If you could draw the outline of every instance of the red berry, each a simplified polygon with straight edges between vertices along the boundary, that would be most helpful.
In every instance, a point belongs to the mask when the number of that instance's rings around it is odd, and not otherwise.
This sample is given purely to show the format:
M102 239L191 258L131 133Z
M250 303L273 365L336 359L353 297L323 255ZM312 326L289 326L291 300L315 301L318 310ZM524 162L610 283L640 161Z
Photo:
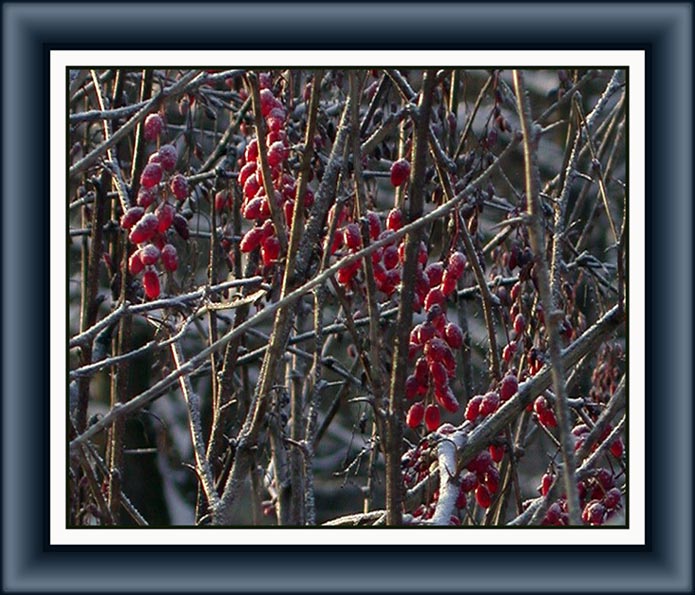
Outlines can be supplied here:
M442 293L447 297L451 295L455 292L457 287L458 279L450 270L444 272L441 284Z
M248 179L252 174L256 173L257 168L257 164L254 160L247 163L240 169L237 180L238 185L243 188L243 187Z
M383 253L383 259L384 265L387 270L390 270L394 268L398 265L398 248L393 245L384 248Z
M441 386L435 385L435 398L440 405L446 410L451 413L457 412L459 408L459 404L450 387L445 385Z
M431 289L428 293L425 299L424 305L425 309L429 311L434 304L441 305L445 303L446 299L442 291L440 286L436 286Z
M287 159L289 152L283 141L276 141L269 146L268 153L268 162L271 167L275 167L281 164Z
M149 299L156 299L160 294L160 286L159 279L157 273L152 268L144 272L143 283L146 297Z
M190 232L187 221L183 216L177 213L174 217L173 224L174 228L180 237L185 240L188 240L190 236Z
M409 375L406 380L405 387L405 395L408 400L412 400L419 394L421 385L417 378L413 375Z
M163 173L161 165L157 163L149 163L144 169L140 178L140 183L143 188L151 188L157 185L161 181Z
M468 421L473 422L475 421L480 413L480 406L483 399L483 395L477 395L470 399L466 407L465 416Z
M156 190L149 188L145 188L141 187L138 193L137 204L145 210L157 200L157 195Z
M259 182L257 174L253 172L247 179L243 187L243 194L246 199L250 199L254 197L260 188L261 186Z
M560 505L555 501L548 509L544 518L544 522L549 525L558 525L561 519L562 511Z
M175 197L180 201L185 200L188 194L188 183L186 178L181 174L177 174L170 180L170 188Z
M429 373L436 387L444 387L448 385L448 378L447 371L443 364L439 362L434 362L429 365Z
M486 416L492 413L499 407L500 401L500 395L496 392L492 391L487 393L482 399L479 411L481 415Z
M433 262L426 266L425 273L429 280L431 287L434 287L440 284L442 280L444 272L444 268L441 262Z
M264 117L268 116L270 112L278 103L272 92L269 88L263 88L260 92L261 112Z
M367 215L370 237L372 240L376 240L379 236L381 232L381 222L378 215L372 211L368 211Z
M280 252L280 242L276 236L271 236L262 241L261 254L264 265L268 266L278 259Z
M466 467L467 470L481 475L486 473L490 467L494 465L492 458L490 454L487 450L483 450L478 453L474 459L470 461Z
M519 296L521 292L521 283L517 281L512 287L510 294L512 301L516 301Z
M129 270L132 275L136 275L140 273L144 269L144 265L140 258L139 250L138 250L132 254L129 259Z
M589 525L596 526L603 524L606 516L606 508L599 500L591 500L585 507L582 514L582 520Z
M460 252L458 251L451 254L448 260L447 267L447 271L451 271L451 274L455 276L457 280L460 278L463 273L465 267L466 261L466 257Z
M242 238L240 244L240 251L246 253L251 252L257 248L260 245L263 238L263 233L260 227L254 227L245 234Z
M245 150L244 157L247 163L256 161L258 157L258 142L255 138L250 141Z
M418 401L411 406L408 411L406 417L406 423L409 428L414 429L418 427L422 423L425 413L425 408L422 401Z
M155 113L148 115L144 121L143 130L145 139L150 142L156 140L160 135L163 129L164 123L160 115Z
M410 164L406 159L402 159L393 163L390 170L390 178L391 184L395 187L402 185L407 180L410 173Z
M485 484L491 494L493 494L497 492L499 488L500 475L498 469L494 466L489 466L485 474Z
M178 156L176 148L172 145L168 144L160 147L160 148L157 154L159 158L159 162L162 167L164 171L170 172L175 169Z
M441 362L446 358L445 353L450 350L447 344L442 339L435 337L426 342L424 346L424 353L425 357L430 364L434 362Z
M425 421L425 425L428 431L432 431L436 430L439 426L440 422L440 412L437 406L433 404L429 404L426 409L424 415Z
M401 210L397 208L394 208L388 213L386 223L387 230L393 231L394 232L399 230L403 225L403 214Z
M486 486L479 484L475 491L476 500L480 507L486 509L491 505L492 501L491 495Z
M128 209L122 216L120 220L120 224L123 229L129 230L141 219L145 212L144 208L139 206L135 206Z
M142 247L139 251L140 257L141 262L146 266L155 264L159 259L160 255L160 251L157 247L152 244L148 244Z
M552 486L554 479L554 475L545 472L541 479L541 483L539 487L539 491L542 496L546 496Z
M514 330L517 336L519 336L523 333L526 323L523 314L519 313L514 320Z
M557 421L554 412L551 410L549 410L539 415L539 421L541 425L545 427L552 428L557 426Z
M508 343L504 348L502 353L504 361L508 364L510 363L514 356L517 348L516 343Z
M261 218L261 212L263 204L265 200L265 196L256 196L247 202L244 207L242 212L242 216L246 219L253 220Z
M504 377L501 383L500 390L500 396L502 401L504 402L511 398L518 390L518 380L516 376L512 374L508 374L508 375Z
M461 329L457 324L453 322L448 322L445 327L444 334L445 339L449 346L453 349L458 349L462 347L464 338L463 333Z
M499 463L503 459L505 450L504 446L498 445L490 445L489 449L492 459L495 463Z
M166 270L171 271L177 270L178 266L178 258L176 248L171 244L166 244L161 251L161 259L164 266Z
M149 213L141 218L137 224L132 229L129 235L129 240L134 244L138 244L146 242L152 238L157 231L159 222L157 217L155 214Z
M610 446L610 451L612 455L616 458L621 458L623 454L624 450L624 445L622 439L616 439Z
M162 202L155 211L158 221L158 231L163 234L171 225L176 215L175 207L167 202Z
M475 489L478 484L478 480L476 474L472 472L467 472L461 477L461 482L460 491L467 493Z
M356 223L349 223L343 230L344 241L348 248L352 250L358 250L361 245L361 235L359 225Z
M619 488L611 488L605 495L603 499L603 503L608 510L613 510L619 506L622 498L621 492Z
M222 212L230 203L231 196L225 191L221 190L216 193L214 199L214 207L216 212Z

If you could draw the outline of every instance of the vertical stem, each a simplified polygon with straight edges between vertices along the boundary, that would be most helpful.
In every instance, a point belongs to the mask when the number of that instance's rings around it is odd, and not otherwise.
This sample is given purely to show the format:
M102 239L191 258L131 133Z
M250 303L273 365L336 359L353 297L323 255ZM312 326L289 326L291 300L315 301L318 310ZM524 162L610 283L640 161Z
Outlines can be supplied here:
M570 525L581 525L580 505L576 481L576 464L571 429L571 413L567 400L564 369L561 354L562 349L558 326L559 321L563 316L563 312L555 310L551 290L550 279L545 254L544 229L542 223L543 216L539 194L539 174L536 155L537 141L532 136L534 132L522 73L518 70L514 70L513 77L521 121L521 128L523 139L526 192L528 204L528 229L538 280L539 293L544 310L546 331L548 338L551 363L551 371L554 391L557 397L556 403L563 462L565 468L564 479Z
M412 308L417 260L421 231L417 229L406 236L403 282L397 321L397 331L394 357L395 363L391 377L387 426L386 471L386 496L387 524L392 526L402 524L403 487L401 469L401 453L403 445L403 399L407 368L407 360L410 330L412 325ZM413 166L411 171L408 221L412 222L422 216L424 204L425 171L428 148L428 139L435 72L429 70L424 73L422 90L418 104L413 142Z

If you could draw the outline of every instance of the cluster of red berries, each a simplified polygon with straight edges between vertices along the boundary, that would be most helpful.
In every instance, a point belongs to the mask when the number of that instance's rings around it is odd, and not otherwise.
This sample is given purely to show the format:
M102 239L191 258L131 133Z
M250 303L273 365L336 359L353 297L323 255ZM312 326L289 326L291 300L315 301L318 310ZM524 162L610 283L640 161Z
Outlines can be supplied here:
M283 213L287 229L291 227L295 207L296 191L296 178L282 169L290 154L290 146L286 130L287 112L281 102L276 99L270 87L270 78L260 77L262 89L260 90L261 110L267 128L266 141L267 160L272 178L272 188L275 196L267 197L259 155L258 138L252 138L245 150L237 180L243 194L242 211L243 218L254 222L254 226L245 233L240 242L240 251L248 254L260 247L262 262L266 268L274 266L280 257L281 247L275 227L272 222L270 200ZM215 209L220 211L231 206L231 194L222 190L215 196ZM303 208L309 208L313 203L313 193L307 189L303 202Z
M129 231L129 241L138 248L129 256L129 270L132 275L137 275L143 272L143 285L147 299L156 299L161 293L159 276L156 265L160 261L166 271L172 272L178 269L178 257L176 248L170 241L170 228L174 229L184 240L189 238L188 222L177 210L174 203L184 201L188 195L188 182L182 174L174 172L177 160L177 151L173 145L164 145L157 151L152 153L140 177L140 188L137 198L137 205L130 207L121 217L120 224L123 229ZM145 137L149 140L157 139L162 129L161 116L152 113L145 121Z
M622 502L622 491L616 486L614 474L606 468L600 468L593 471L590 477L577 483L578 492L582 509L582 520L584 524L595 526L603 525L607 521L620 509ZM564 495L550 505L542 522L545 526L569 526L566 497ZM555 475L549 472L542 476L538 491L543 496L547 495L555 479Z
M473 397L468 401L465 412L465 416L468 421L472 423L476 423L494 413L503 403L507 401L517 393L519 385L516 375L511 371L501 380L497 388L488 392L484 395L477 395Z
M414 362L414 371L406 380L405 393L408 400L418 399L407 412L405 423L414 430L424 421L426 429L430 432L438 428L440 421L440 407L451 413L458 412L459 404L448 381L456 376L456 359L453 351L462 348L464 339L462 330L456 323L448 320L446 312L446 300L456 289L457 284L463 273L466 260L461 252L453 252L445 265L440 261L424 266L428 255L425 248L424 259L419 259L415 288L414 307L416 312L422 303L426 316L425 321L416 325L410 333L409 360Z

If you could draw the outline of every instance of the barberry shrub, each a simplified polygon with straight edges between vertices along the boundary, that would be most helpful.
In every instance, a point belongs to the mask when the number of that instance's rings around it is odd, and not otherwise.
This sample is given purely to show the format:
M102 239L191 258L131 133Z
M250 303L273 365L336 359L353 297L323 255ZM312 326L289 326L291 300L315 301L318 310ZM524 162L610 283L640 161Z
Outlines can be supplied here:
M581 69L523 71L363 69L228 70L112 70L97 73L101 93L74 88L70 103L69 229L70 347L68 440L71 456L68 470L69 525L305 525L596 526L625 523L627 497L625 418L626 184L624 127L627 90L625 72ZM106 136L119 129L123 139L113 147ZM115 98L114 109L97 104L97 97Z

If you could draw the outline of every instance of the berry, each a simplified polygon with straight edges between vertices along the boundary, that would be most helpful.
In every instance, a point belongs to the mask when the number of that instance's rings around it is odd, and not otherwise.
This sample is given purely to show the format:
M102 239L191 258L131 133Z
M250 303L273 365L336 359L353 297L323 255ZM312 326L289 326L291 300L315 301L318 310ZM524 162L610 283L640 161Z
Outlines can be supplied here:
M352 250L358 250L361 245L361 237L360 230L358 224L354 223L350 223L344 228L343 233L344 237L344 241L348 248Z
M396 246L392 245L384 248L383 255L383 259L384 265L387 270L391 270L397 266L399 261L398 256L398 250Z
M271 236L262 241L261 254L264 265L268 266L277 260L279 256L281 247L278 238L275 236Z
M412 400L419 394L421 385L417 378L413 374L407 377L405 385L405 395L408 400Z
M431 289L428 293L425 299L424 305L425 309L429 311L435 304L440 305L445 303L446 299L439 285Z
M265 196L256 196L247 202L244 207L242 212L242 216L246 219L251 220L259 219L261 216L262 205L265 200Z
M140 183L143 188L151 188L157 185L161 181L163 173L161 165L157 163L149 163L144 169L140 178Z
M448 378L447 371L443 364L439 362L434 362L429 365L429 373L436 387L443 387L448 385Z
M394 232L399 230L403 225L403 215L401 209L395 208L388 213L386 223L387 230L393 231Z
M289 152L283 141L276 141L269 146L268 153L268 162L271 167L275 167L281 164L287 159Z
M425 344L424 349L424 354L427 361L430 364L443 361L445 357L445 353L450 350L447 344L442 339L435 337Z
M157 247L152 244L148 244L139 250L140 258L141 262L146 266L150 265L154 265L159 259L160 255L160 251Z
M619 488L612 488L605 494L603 501L605 507L609 510L613 510L619 506L622 498L621 492Z
M616 439L610 446L610 451L613 456L618 459L622 457L624 450L624 445L622 439Z
M541 479L541 483L538 489L542 496L546 496L552 486L554 479L554 475L549 473L545 473Z
M258 155L258 141L254 138L247 146L245 150L244 156L246 163L257 161Z
M251 252L257 248L261 243L263 236L262 230L258 227L254 227L245 234L242 238L240 244L240 251L246 253Z
M595 526L603 524L606 514L606 508L599 500L591 500L585 507L582 514L582 520L589 525Z
M172 145L168 144L160 147L160 148L157 154L159 158L159 162L164 171L169 172L173 171L175 169L178 156L176 148Z
M145 188L141 187L138 193L137 204L145 210L157 200L157 194L155 190L149 188Z
M237 180L238 185L243 188L244 184L252 174L256 173L257 168L257 164L254 160L247 163L240 169Z
M460 327L456 323L450 322L446 324L444 334L445 339L449 346L453 349L458 349L462 347L464 338L463 333Z
M182 215L177 213L174 217L173 222L173 226L176 231L180 237L184 240L188 240L190 236L190 232L187 221Z
M249 176L245 182L243 188L243 194L246 199L250 199L254 197L260 188L261 187L258 179L258 175L255 173Z
M176 248L171 244L166 244L161 251L161 259L164 266L166 270L174 272L178 267L178 258Z
M152 238L157 231L159 220L155 214L150 213L142 217L136 225L132 229L129 235L130 242L134 244L138 244L146 242Z
M144 265L141 260L140 255L138 250L131 255L129 259L129 270L132 275L136 275L140 273L144 269Z
M500 395L502 402L506 401L512 397L518 390L518 381L517 377L513 374L509 374L504 377L501 383L500 390Z
M185 200L188 194L188 183L185 177L181 174L177 174L170 180L170 188L175 197L180 201Z
M231 197L226 191L222 190L216 193L214 199L214 207L216 212L221 212L231 204Z
M143 283L145 294L148 299L156 299L160 294L160 285L158 276L156 272L152 269L148 269L144 274Z
M425 274L426 274L432 287L439 285L442 281L444 270L444 268L441 262L435 262L428 264L425 270Z
M462 276L465 267L466 261L466 257L460 252L458 251L451 254L448 260L447 266L447 270L451 272L455 276L457 280Z
M391 184L395 187L401 186L408 178L410 171L410 164L406 159L402 159L393 163L390 170L390 178Z
M502 355L505 363L509 364L513 358L515 354L517 348L516 343L509 343L504 347Z
M474 490L478 484L478 480L476 474L472 472L467 472L462 476L461 480L460 491L467 493Z
M141 206L135 206L128 209L122 216L120 220L120 224L122 228L128 230L132 228L143 216L145 211Z
M175 207L167 202L162 202L157 208L154 213L157 217L158 221L158 231L163 234L171 225L176 215Z
M483 395L477 395L470 399L466 407L465 416L468 421L473 422L475 421L480 413L480 406L483 399Z
M560 505L555 501L548 509L545 517L544 522L549 525L556 525L560 523L562 512Z
M456 290L458 279L450 270L446 270L443 275L441 285L442 293L447 297L454 293Z
M164 122L159 114L154 113L147 116L144 122L143 129L145 139L150 142L156 140L160 135L164 126Z
M406 423L409 428L414 429L418 427L422 423L425 413L425 408L422 401L418 401L411 406L408 411L406 417Z
M490 445L489 449L493 462L497 463L501 462L504 456L505 451L504 446L498 445Z
M481 415L486 416L492 413L499 407L500 401L500 397L498 393L493 391L494 392L489 392L483 397L481 402L479 411Z
M514 331L518 337L523 333L525 326L525 319L523 314L519 313L515 318L513 323L514 327Z
M369 232L371 240L376 240L379 236L381 232L381 223L378 214L370 210L367 214L368 223L369 227ZM313 200L313 193L312 195L312 202Z
M440 405L447 411L451 413L457 412L459 408L459 404L452 391L449 386L435 386L435 398Z
M492 502L491 494L486 486L479 484L475 491L475 497L477 502L480 507L485 509L489 508Z
M270 112L278 103L271 90L267 88L265 88L260 91L260 95L261 111L263 117L268 116Z
M425 425L428 431L432 431L436 430L439 426L440 422L440 412L437 406L433 404L427 405L424 415L425 421Z

